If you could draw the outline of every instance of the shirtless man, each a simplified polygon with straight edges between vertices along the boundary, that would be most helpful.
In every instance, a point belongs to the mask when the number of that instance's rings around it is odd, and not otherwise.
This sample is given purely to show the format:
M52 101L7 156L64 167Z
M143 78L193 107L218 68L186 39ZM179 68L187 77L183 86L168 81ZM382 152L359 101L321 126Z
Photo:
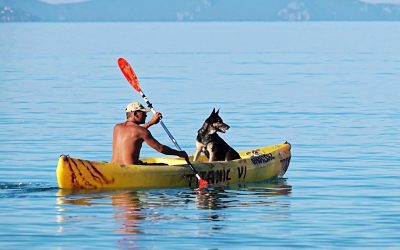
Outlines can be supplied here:
M167 155L175 155L187 159L189 155L184 151L178 151L160 143L153 137L148 128L153 125L159 123L161 117L161 113L156 113L149 122L145 124L147 113L150 109L145 108L138 102L133 102L128 104L125 110L126 111L127 121L122 123L116 124L114 127L112 149L112 162L120 164L141 164L139 158L140 152L143 142L145 142L157 151ZM139 125L144 124L143 127Z

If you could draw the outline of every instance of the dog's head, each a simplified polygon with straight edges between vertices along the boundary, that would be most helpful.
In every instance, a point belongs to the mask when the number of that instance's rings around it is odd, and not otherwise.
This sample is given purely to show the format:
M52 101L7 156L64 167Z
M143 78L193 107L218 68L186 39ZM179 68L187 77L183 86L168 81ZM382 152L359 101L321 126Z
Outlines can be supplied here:
M205 122L206 123L208 124L208 129L210 134L213 133L220 132L225 133L230 127L230 126L224 123L222 119L219 115L219 108L216 112L215 109L215 107L212 112Z

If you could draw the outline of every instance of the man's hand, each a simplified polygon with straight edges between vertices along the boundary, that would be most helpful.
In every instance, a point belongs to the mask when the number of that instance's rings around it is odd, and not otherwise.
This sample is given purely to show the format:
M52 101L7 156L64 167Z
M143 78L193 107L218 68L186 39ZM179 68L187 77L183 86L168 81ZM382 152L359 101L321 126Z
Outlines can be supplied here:
M157 113L153 115L150 121L143 125L143 127L148 128L151 126L156 124L159 123L162 118L162 114L158 112Z
M189 158L186 152L184 151L179 151L179 157L183 158L187 161L189 161Z
M153 124L152 125L159 123L159 121L160 121L162 117L161 113L157 112L157 113L153 115L151 120L149 121Z

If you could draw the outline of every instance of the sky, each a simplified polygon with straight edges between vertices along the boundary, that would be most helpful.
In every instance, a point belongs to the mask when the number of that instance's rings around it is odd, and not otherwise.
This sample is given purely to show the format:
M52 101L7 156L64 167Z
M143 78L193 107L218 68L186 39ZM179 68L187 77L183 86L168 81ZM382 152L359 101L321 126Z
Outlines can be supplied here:
M64 3L71 3L78 2L89 1L87 0L40 0L40 1L49 3L53 4ZM360 0L362 1L372 3L391 3L400 4L400 0Z

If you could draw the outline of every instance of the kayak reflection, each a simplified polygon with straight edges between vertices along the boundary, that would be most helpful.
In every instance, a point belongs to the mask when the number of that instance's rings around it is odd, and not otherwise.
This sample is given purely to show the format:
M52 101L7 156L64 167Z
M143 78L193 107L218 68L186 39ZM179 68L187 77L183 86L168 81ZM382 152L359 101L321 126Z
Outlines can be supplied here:
M60 189L57 194L57 205L64 205L91 206L107 205L111 204L115 211L112 215L117 222L118 227L116 230L117 232L128 233L141 233L138 227L137 221L144 220L145 216L142 212L142 205L137 191L112 191L106 192L103 190L98 191L86 190L68 190ZM67 217L69 221L74 216L67 215L68 211L61 206L57 210L62 213L58 217L57 222L65 222Z
M234 186L230 186L229 189L222 187L216 187L213 189L204 189L196 191L196 202L197 208L202 209L218 210L231 207L251 206L255 203L259 204L270 205L278 203L283 206L287 206L281 201L277 201L269 198L276 196L289 196L292 190L292 187L283 182L284 183L275 183L244 184L238 184ZM266 199L255 199L253 197L262 198ZM252 196L253 198L247 199Z
M85 190L73 191L59 190L57 196L58 211L57 220L60 224L60 233L64 227L69 227L76 222L87 223L93 226L93 222L103 226L105 221L109 223L111 218L113 230L121 244L133 243L138 241L143 235L158 233L162 230L170 229L177 225L196 224L199 220L211 222L202 225L213 231L222 230L231 224L248 216L249 211L255 213L263 219L268 218L287 218L289 214L290 200L284 197L291 194L292 188L282 177L272 182L264 183L240 184L233 186L222 186L198 190L188 189L165 189L102 191L89 191Z

